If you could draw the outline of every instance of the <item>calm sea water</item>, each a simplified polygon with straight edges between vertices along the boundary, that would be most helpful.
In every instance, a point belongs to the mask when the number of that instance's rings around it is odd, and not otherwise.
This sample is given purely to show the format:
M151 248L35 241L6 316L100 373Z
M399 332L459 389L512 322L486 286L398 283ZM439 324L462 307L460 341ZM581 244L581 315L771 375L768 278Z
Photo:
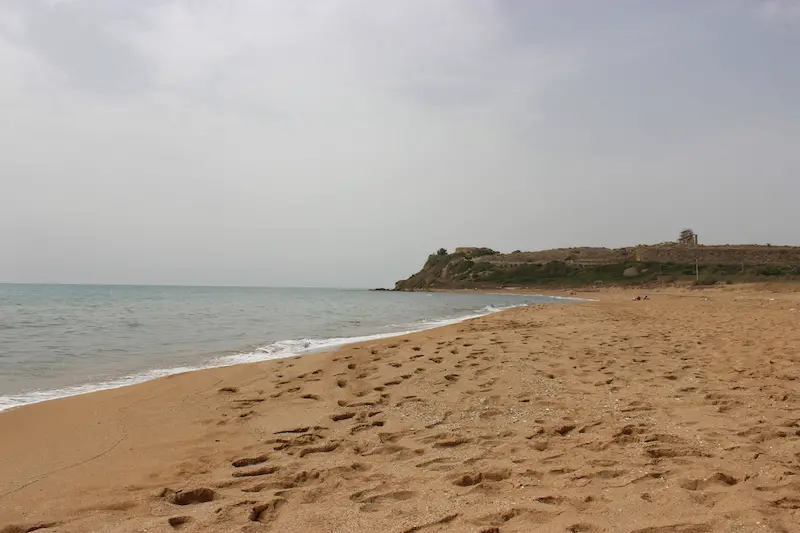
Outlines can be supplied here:
M338 346L345 343L423 329L513 306L561 300L542 296L377 292L352 290L140 286L0 285L0 410L35 402L107 388L118 387L181 371L275 358Z

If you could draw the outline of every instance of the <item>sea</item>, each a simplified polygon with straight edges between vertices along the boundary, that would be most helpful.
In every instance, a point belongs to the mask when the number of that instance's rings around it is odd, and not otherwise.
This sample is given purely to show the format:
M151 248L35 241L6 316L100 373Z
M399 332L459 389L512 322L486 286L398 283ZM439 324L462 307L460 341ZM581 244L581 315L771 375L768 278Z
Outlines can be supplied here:
M331 350L348 343L378 339L450 324L509 308L531 304L566 302L568 298L516 294L436 293L325 289L151 286L52 285L0 284L0 411L52 399L125 386L176 373L273 359L317 351Z

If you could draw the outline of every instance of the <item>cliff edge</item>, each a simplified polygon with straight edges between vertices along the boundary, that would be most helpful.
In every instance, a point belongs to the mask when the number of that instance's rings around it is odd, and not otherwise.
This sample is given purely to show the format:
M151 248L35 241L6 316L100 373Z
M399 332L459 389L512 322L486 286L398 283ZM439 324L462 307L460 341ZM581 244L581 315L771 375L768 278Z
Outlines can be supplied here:
M524 287L578 287L595 285L618 285L668 283L683 283L706 284L792 279L800 278L800 247L763 245L687 245L680 243L663 243L622 248L576 247L530 252L517 251L503 254L487 248L457 248L453 254L443 249L429 256L421 270L408 278L397 282L394 290L405 291L436 289L487 288L515 286Z

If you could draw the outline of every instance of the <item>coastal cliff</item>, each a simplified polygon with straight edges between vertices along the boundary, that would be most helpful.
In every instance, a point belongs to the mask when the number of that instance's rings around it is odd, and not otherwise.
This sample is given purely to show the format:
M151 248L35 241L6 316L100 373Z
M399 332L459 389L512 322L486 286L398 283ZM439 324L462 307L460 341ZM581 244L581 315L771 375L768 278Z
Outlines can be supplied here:
M703 284L790 279L800 278L800 247L763 245L687 245L680 243L662 243L621 248L578 247L529 252L517 251L503 254L487 248L457 248L453 254L443 249L430 255L420 271L396 283L395 290L404 291L436 289L484 288L515 286L574 287L597 285L626 285L662 283L688 283Z

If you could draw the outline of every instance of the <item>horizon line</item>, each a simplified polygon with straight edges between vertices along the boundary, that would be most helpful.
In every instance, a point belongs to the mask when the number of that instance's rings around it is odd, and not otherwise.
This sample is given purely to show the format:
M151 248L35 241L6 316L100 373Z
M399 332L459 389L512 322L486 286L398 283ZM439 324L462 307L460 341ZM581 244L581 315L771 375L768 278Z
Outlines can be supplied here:
M34 285L57 286L85 286L108 287L170 287L193 288L241 288L264 289L316 289L339 290L370 290L370 287L324 286L304 286L276 285L272 286L266 285L238 285L234 284L228 285L196 284L154 283L96 283L74 282L29 282L7 281L0 281L0 285Z

